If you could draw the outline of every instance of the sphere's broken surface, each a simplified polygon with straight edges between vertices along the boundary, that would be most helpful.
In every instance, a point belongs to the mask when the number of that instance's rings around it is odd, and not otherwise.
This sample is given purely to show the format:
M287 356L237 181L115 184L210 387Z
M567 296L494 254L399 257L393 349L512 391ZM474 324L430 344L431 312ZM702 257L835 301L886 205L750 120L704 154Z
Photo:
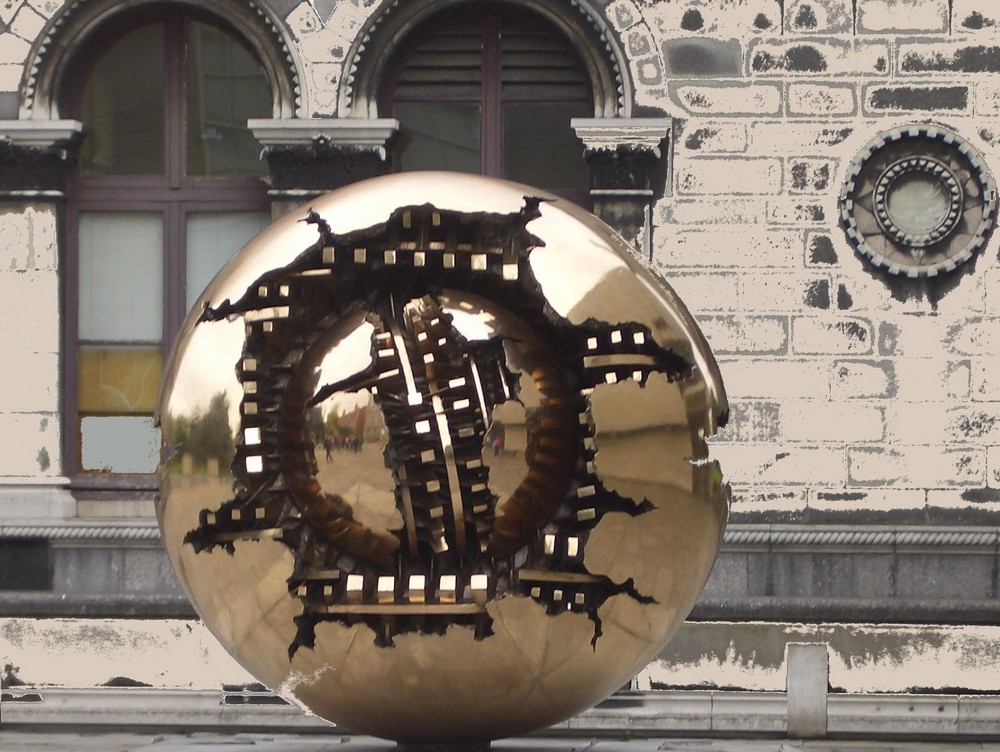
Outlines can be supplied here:
M687 614L711 570L725 518L728 495L704 442L726 415L725 397L713 358L691 317L669 289L640 269L613 231L571 204L520 185L465 175L409 173L366 181L327 195L266 229L222 270L186 321L167 371L158 412L164 444L158 512L169 555L194 605L221 642L251 673L325 718L372 735L414 742L485 740L521 733L563 720L617 689L655 655Z

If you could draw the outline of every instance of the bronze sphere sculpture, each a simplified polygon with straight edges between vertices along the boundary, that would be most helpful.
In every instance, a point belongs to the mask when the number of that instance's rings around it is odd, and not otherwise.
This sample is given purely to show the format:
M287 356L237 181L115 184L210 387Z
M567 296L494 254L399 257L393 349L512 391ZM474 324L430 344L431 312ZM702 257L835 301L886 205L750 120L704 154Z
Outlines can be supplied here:
M660 650L690 610L711 570L725 523L729 495L704 441L726 417L726 400L715 362L693 319L670 289L642 269L616 234L592 216L561 199L521 185L462 174L406 173L368 180L336 191L277 221L237 254L211 283L185 322L167 367L157 415L163 438L158 513L167 552L194 606L229 653L270 688L347 729L409 743L486 741L549 726L585 709L625 683Z

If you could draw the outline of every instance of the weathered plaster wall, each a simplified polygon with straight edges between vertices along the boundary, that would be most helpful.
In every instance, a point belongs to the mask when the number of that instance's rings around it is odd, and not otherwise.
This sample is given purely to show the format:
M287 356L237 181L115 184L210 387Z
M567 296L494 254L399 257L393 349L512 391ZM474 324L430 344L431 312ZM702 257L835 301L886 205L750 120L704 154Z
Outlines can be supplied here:
M379 4L371 0L364 2L301 2L290 11L285 19L288 28L294 36L302 70L302 76L308 89L307 104L309 115L315 117L334 116L338 114L338 90L351 46L361 31L363 25Z
M739 626L710 622L685 625L661 654L638 676L637 689L714 688L785 691L785 646L787 642L822 642L830 645L830 685L837 692L920 692L930 687L985 693L996 689L995 675L1000 667L1000 628L924 626L749 624ZM7 690L21 685L84 688L112 684L121 679L160 688L217 689L225 685L245 685L255 682L219 645L200 621L168 620L57 619L43 620L0 618L0 676Z
M0 460L0 482L22 486L11 498L0 489L6 514L28 516L42 501L32 493L31 487L57 478L61 474L59 400L59 319L57 227L55 205L41 204L29 208L15 204L0 204L0 349L9 365L0 371Z
M785 650L788 642L815 642L828 644L830 660L829 682L832 691L858 693L949 691L991 692L996 690L1000 628L981 626L915 626L860 624L831 624L819 625L750 623L739 625L708 622L684 625L660 656L638 675L639 689L692 688L696 687L780 691L785 689Z
M165 688L216 689L225 684L248 684L255 681L228 655L202 623L191 620L156 620L0 619L0 670L6 688L18 686L17 682L40 686L97 687L124 678L136 683Z
M25 65L31 51L31 47L41 35L46 24L64 3L60 0L4 0L0 5L0 118L16 118L20 96L20 88Z

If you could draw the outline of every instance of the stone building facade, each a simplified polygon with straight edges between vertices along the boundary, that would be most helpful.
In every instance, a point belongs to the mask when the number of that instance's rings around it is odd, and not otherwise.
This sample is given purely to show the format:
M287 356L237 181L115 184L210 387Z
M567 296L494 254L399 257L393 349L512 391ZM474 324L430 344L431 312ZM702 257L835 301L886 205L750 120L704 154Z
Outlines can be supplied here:
M512 2L545 21L573 50L592 94L586 111L568 121L589 179L589 206L633 243L636 253L673 286L695 315L718 358L731 402L731 419L712 444L734 491L730 524L721 558L688 628L651 673L650 685L671 685L670 667L697 666L701 655L719 656L701 676L679 668L685 683L726 684L718 669L750 661L756 647L789 637L819 639L821 624L906 625L910 655L949 643L965 627L981 631L954 649L965 655L992 643L1000 585L1000 252L993 230L1000 151L1000 8L980 0L520 0ZM191 616L158 548L150 483L81 466L78 354L78 220L69 221L91 124L80 120L66 97L82 52L126 14L191 12L184 1L8 0L0 5L0 341L5 357L0 386L0 614L13 618ZM393 168L401 120L385 110L388 62L415 30L437 27L434 14L473 5L453 0L212 0L197 7L253 52L271 89L270 110L251 118L248 126L262 153L268 208L273 217L323 191ZM837 643L843 665L884 638L881 629L858 627ZM939 682L983 691L988 680L978 675ZM763 674L781 660L780 651L760 660Z

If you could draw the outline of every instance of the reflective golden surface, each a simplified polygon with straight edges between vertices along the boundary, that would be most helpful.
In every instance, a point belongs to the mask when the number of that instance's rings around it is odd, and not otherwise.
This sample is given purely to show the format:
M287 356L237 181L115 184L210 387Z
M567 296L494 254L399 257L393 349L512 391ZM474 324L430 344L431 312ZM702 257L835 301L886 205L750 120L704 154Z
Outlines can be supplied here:
M712 356L686 309L664 283L642 270L610 229L577 207L524 186L460 174L405 173L354 184L276 222L240 252L210 285L185 323L167 367L157 415L163 432L159 518L169 556L195 607L224 646L259 680L322 716L359 732L410 742L487 740L531 731L572 716L621 686L658 652L692 607L712 567L727 512L727 491L704 443L727 413L724 391Z

